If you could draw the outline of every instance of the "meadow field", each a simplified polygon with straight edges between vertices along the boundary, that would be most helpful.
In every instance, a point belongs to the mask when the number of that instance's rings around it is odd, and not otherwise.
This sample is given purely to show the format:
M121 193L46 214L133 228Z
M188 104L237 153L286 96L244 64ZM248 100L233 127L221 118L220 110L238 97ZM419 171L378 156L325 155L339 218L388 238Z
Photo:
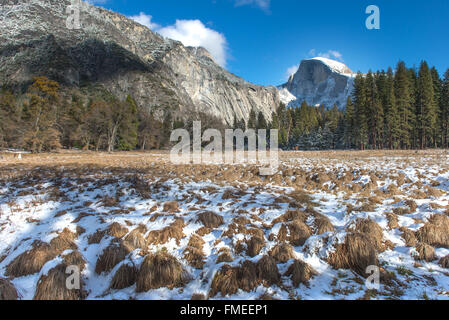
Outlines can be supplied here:
M277 299L281 300L342 299L449 299L449 152L445 150L423 151L367 151L281 152L278 174L260 177L258 165L174 165L170 161L168 152L156 151L149 153L128 152L122 153L67 152L46 154L23 154L20 160L13 154L2 153L0 159L0 299L187 299ZM79 288L67 287L68 267L80 270ZM378 267L380 284L374 289L366 285L370 266Z

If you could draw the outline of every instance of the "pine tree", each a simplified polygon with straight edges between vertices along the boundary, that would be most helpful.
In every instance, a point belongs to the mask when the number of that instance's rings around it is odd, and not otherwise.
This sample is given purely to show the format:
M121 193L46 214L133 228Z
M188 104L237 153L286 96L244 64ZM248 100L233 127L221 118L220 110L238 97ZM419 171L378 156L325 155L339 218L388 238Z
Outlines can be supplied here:
M400 119L397 107L395 94L394 83L394 77L393 72L390 67L387 72L387 75L385 91L384 107L385 119L385 135L386 145L391 149L398 149L398 142L400 138L399 126L400 124Z
M362 74L358 73L354 81L354 87L353 96L354 106L356 117L356 143L359 148L363 150L367 148L368 144L368 133L367 112L367 108L366 106L367 102L366 93L365 80Z
M397 66L395 76L395 91L396 103L398 111L399 117L398 131L399 141L401 148L410 148L411 144L411 132L413 129L412 124L413 124L412 101L410 83L408 72L404 62L400 61Z
M420 67L418 81L417 104L418 118L420 141L420 147L423 149L429 146L429 145L434 146L435 142L434 139L437 120L437 116L433 82L431 74L427 63L423 61Z
M381 147L382 136L383 134L383 124L384 120L383 109L380 102L378 90L374 77L371 71L367 75L365 80L366 94L366 110L369 115L368 119L369 137L370 144L372 148L377 149Z
M248 123L247 125L248 129L256 129L257 127L257 117L256 113L254 109L253 108L250 112Z
M441 132L441 143L443 148L449 148L449 69L444 73L444 78L442 83L440 109L440 116L441 122L440 120Z
M258 115L257 124L257 129L268 129L268 125L266 120L264 114L260 111Z
M352 148L354 145L354 137L356 128L355 127L355 121L354 106L350 97L348 97L346 106L345 110L344 121L345 125L344 129L345 143L345 148Z

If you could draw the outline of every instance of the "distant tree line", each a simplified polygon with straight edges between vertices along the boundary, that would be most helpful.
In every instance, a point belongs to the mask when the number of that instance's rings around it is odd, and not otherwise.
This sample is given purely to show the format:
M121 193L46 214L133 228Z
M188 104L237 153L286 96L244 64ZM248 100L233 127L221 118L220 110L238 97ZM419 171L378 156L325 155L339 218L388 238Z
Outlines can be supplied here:
M359 74L355 77L353 95L348 99L345 110L339 110L336 105L331 108L310 106L305 102L298 108L288 108L282 104L272 115L271 121L267 120L262 112L251 110L248 121L235 117L233 129L279 129L279 146L286 150L367 149L416 149L449 147L449 69L441 79L435 68L430 68L426 62L422 62L418 70L406 67L405 63L399 62L394 73L391 68L386 71L369 72L365 75ZM100 85L78 89L62 89L58 83L45 77L36 77L25 93L15 93L7 89L0 90L0 148L25 149L34 152L50 151L58 148L93 150L142 150L167 148L171 146L170 137L172 130L182 128L192 131L193 121L201 121L202 131L212 127L223 132L228 128L221 119L202 112L192 113L182 120L168 106L162 106L162 116L157 117L150 109L139 106L131 95L122 101Z
M360 73L355 77L353 95L348 99L345 110L341 111L335 106L331 108L309 106L305 102L298 108L287 108L282 104L273 116L273 120L269 127L279 129L279 145L285 149L317 150L324 149L406 149L449 148L449 69L441 79L437 70L429 67L424 60L418 70L407 68L404 62L399 62L394 73L391 68L386 71L369 72L364 75Z

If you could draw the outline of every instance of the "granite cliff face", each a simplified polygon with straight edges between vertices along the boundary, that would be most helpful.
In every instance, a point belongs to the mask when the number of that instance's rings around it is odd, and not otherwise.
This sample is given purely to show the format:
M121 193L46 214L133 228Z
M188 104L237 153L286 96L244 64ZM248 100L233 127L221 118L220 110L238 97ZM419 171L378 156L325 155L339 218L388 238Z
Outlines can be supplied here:
M355 74L346 66L339 62L323 58L312 58L314 59L303 60L297 72L291 76L287 83L279 87L282 102L292 106L298 106L305 101L310 105L324 105L331 108L335 103L340 108L344 108L347 101L347 97L351 94L353 87L353 81Z
M275 87L264 87L251 84L221 68L204 48L185 47L179 42L164 38L145 27L119 14L81 2L80 11L81 29L70 30L66 25L67 15L67 7L72 3L68 0L0 0L0 84L20 88L29 84L34 76L44 75L56 80L66 86L103 85L123 100L130 93L139 104L152 110L161 117L168 108L177 115L184 116L194 111L202 111L216 116L231 125L235 118L248 120L251 108L262 111L267 119L271 119L271 115L280 103L279 93Z

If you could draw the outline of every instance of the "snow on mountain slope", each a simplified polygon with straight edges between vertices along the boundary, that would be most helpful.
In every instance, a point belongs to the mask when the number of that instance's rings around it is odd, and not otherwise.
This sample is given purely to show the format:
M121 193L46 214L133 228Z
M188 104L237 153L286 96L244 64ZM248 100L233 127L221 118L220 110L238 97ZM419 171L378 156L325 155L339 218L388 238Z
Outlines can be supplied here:
M290 77L287 83L279 87L281 101L285 104L290 106L297 107L305 101L310 105L324 105L331 108L335 103L340 108L344 108L346 104L347 98L351 93L353 89L353 80L355 75L347 66L340 62L320 57L304 60L300 64L297 73Z

